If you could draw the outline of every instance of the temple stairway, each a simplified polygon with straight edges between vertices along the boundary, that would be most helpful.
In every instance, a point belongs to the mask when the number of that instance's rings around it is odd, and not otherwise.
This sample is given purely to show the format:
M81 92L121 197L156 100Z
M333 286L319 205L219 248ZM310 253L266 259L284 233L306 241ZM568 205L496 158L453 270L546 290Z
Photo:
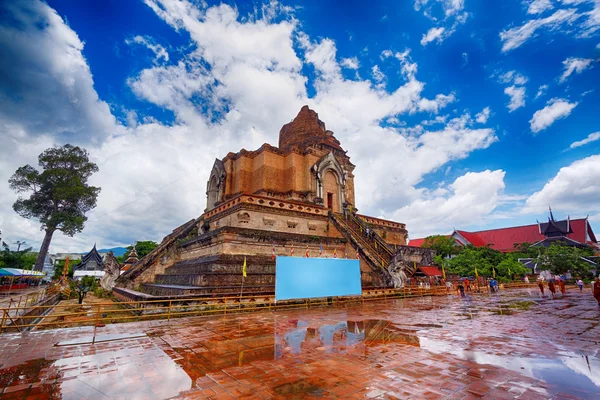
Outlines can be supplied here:
M330 212L330 219L334 225L344 236L348 240L358 249L362 257L376 270L383 270L382 273L386 280L385 285L391 285L389 273L387 269L394 254L394 250L392 246L385 242L385 240L374 231L370 230L367 236L367 224L351 213L342 214ZM413 267L408 267L406 273L410 276L415 272Z

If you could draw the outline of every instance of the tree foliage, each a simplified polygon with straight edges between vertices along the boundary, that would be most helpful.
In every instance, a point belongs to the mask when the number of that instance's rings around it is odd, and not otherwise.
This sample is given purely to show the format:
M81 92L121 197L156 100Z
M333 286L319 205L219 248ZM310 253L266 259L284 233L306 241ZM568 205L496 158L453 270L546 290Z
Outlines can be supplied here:
M2 242L2 251L0 251L0 268L11 268L24 269L31 270L35 262L37 257L37 253L31 252L32 248L31 247L18 251L12 251L6 243Z
M437 256L444 258L458 253L460 249L456 242L454 238L441 235L433 235L425 238L422 247L431 249L435 251Z
M89 161L88 152L78 146L66 145L45 150L38 158L38 163L41 168L41 172L30 165L19 167L9 180L10 188L21 195L13 205L15 212L24 218L40 220L41 228L46 234L40 250L36 264L36 269L41 269L51 241L52 235L56 230L62 231L65 235L72 236L82 231L87 218L85 214L95 207L100 188L88 185L87 181L98 169L96 164Z
M136 241L135 244L136 252L139 259L141 259L148 254L154 250L159 244L153 241ZM135 245L127 246L127 250L122 256L116 257L119 262L122 263L127 259L130 253L134 246Z
M562 244L554 243L547 248L537 257L538 269L547 270L556 275L562 275L570 271L572 275L585 275L590 269L590 265L581 258L593 255L592 251L588 249L580 249L575 247L560 245Z

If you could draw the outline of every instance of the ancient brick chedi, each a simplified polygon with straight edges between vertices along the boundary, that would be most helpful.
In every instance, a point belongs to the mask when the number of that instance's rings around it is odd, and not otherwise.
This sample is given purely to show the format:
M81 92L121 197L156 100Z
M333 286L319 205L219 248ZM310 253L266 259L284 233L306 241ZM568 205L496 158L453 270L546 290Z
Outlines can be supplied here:
M141 292L155 296L196 295L215 293L238 293L242 282L240 267L246 257L248 275L244 282L244 292L270 292L274 291L275 271L274 254L317 257L360 258L363 286L398 286L408 271L401 271L400 278L393 276L398 268L391 265L394 254L406 244L407 234L404 224L358 214L355 202L354 166L340 143L319 119L317 113L304 106L294 120L281 128L278 147L265 144L255 151L240 150L215 161L207 183L207 206L203 215L181 226L164 238L160 246L123 274L117 283L123 293Z

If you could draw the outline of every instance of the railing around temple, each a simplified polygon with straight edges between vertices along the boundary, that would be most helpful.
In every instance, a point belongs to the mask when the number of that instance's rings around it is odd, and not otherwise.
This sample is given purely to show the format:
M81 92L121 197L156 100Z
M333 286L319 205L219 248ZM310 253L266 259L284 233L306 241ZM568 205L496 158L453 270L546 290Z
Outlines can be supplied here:
M364 290L361 296L293 300L289 301L276 301L272 295L254 295L205 298L207 297L179 299L97 303L91 304L83 304L80 311L72 312L73 304L38 306L29 306L28 310L35 309L35 315L23 315L9 323L8 308L1 308L0 312L3 316L0 331L22 331L32 329L48 329L92 325L99 327L109 323L128 322L161 319L169 320L177 317L223 315L235 313L296 308L307 308L342 305L349 303L363 303L368 301L394 299L406 299L418 297L455 295L456 291L445 286L406 286L402 288L373 288ZM513 283L504 285L504 289L521 288L536 288L536 283ZM23 306L12 310L20 314L25 307Z

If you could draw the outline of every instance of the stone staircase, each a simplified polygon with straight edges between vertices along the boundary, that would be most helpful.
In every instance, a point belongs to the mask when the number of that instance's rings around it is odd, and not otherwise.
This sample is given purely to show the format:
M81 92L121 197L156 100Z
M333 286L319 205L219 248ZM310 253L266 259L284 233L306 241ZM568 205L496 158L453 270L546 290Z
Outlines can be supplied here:
M373 230L369 230L369 236L367 232L368 225L351 213L342 214L330 212L330 219L334 225L344 236L348 240L356 247L367 262L376 270L381 270L386 283L391 284L391 278L388 269L395 252L393 248ZM410 276L415 272L413 267L408 267L406 273Z
M222 295L233 295L259 293L273 293L275 284L275 261L267 256L246 256L247 270L247 277L243 279L243 291L242 287L242 267L244 260L244 255L220 255L200 257L196 259L180 261L165 270L164 274L155 275L154 283L146 283L142 285L142 292L156 296L180 296L217 294Z

